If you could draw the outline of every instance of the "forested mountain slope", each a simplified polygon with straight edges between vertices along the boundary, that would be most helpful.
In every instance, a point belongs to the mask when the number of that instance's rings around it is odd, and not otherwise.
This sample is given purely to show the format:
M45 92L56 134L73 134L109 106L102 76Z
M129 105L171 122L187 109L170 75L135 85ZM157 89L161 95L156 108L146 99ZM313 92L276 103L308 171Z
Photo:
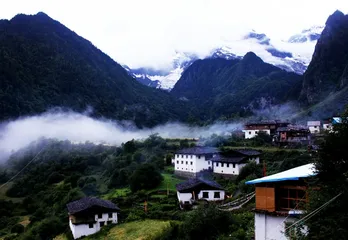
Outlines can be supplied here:
M78 111L84 111L90 105L94 110L94 116L104 116L109 118L133 120L137 125L151 126L170 120L176 119L185 120L187 113L184 102L176 100L167 93L144 86L131 77L125 69L97 48L91 43L43 13L39 13L35 15L26 15L20 14L9 20L0 20L0 120L5 120L25 115L30 115L43 112L52 107L64 107Z
M229 116L237 114L242 115L251 110L265 107L270 104L276 104L291 100L297 99L301 90L302 76L282 70L279 68L264 62L257 56L253 53L249 52L240 60L211 59L199 60L193 63L184 73L171 92L175 97L184 98L198 106L203 110L202 114L208 114L211 118L216 118L222 115Z

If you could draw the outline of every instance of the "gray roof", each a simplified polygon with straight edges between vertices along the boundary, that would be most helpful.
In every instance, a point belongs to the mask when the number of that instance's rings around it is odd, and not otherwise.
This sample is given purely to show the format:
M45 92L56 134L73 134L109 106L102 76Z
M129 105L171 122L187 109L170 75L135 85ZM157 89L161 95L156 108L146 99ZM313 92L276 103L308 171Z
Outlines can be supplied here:
M257 156L261 154L259 151L252 149L233 149L233 151L240 153L247 156Z
M189 180L182 183L176 184L176 188L179 192L182 191L191 189L197 187L201 185L202 186L206 185L211 187L217 189L223 190L223 188L217 183L213 181L206 180L200 179L196 179L197 178L193 179L189 179Z
M69 214L74 214L88 209L94 207L98 207L107 209L111 210L120 211L120 209L113 203L111 201L99 199L94 197L84 197L79 200L68 203L67 206Z
M291 132L302 131L309 132L309 130L307 126L295 125L290 125L292 126L285 127L281 127L277 128L277 132Z
M176 154L186 154L201 155L210 154L219 152L220 151L216 148L212 147L204 147L196 146L198 147L187 148L177 151Z
M278 120L260 120L262 121L252 122L248 122L244 125L267 125L282 124L289 124L289 122Z
M224 156L220 154L216 154L218 155L212 156L214 157L210 160L214 162L218 162L235 163L239 163L246 159L246 157L232 157Z

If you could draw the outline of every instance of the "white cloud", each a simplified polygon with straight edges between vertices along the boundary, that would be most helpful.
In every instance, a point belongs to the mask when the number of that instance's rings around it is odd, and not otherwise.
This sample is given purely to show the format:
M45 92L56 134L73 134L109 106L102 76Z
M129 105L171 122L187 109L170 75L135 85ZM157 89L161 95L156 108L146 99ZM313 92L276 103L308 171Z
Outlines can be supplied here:
M109 1L107 0L91 1L78 0L74 1L62 0L58 1L36 0L12 0L2 4L0 10L0 18L11 18L18 13L34 14L41 10L51 16L93 43L117 61L135 67L146 66L158 68L166 68L170 62L170 58L175 54L174 50L192 51L204 56L213 47L225 38L232 39L251 29L267 34L274 42L285 38L313 25L323 25L329 15L338 9L346 13L348 12L348 2L344 0L321 1L311 0L302 1L298 0L287 1L271 0L245 0L241 1L221 0L126 0Z

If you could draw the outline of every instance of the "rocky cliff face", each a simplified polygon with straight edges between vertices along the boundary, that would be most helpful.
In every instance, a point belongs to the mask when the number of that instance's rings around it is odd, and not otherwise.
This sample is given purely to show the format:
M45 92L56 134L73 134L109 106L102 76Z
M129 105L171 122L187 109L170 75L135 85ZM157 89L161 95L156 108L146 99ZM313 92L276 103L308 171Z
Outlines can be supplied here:
M308 104L315 104L326 98L327 96L336 92L347 86L348 68L348 16L339 11L335 11L328 19L325 27L316 45L312 60L307 70L304 75L304 79L303 86L300 97L301 101Z

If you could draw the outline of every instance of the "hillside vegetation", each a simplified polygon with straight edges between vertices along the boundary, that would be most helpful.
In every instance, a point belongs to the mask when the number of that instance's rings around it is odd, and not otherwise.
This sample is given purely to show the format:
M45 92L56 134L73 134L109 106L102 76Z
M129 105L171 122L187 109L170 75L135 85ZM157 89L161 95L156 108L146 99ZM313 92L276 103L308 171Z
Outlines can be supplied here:
M46 111L51 108L58 107L68 108L76 111L83 112L89 107L93 107L93 115L98 117L102 116L121 120L125 119L134 121L138 126L153 126L171 120L185 120L188 111L184 102L176 100L166 92L144 86L128 75L125 69L97 48L91 43L43 13L39 13L35 15L18 15L10 20L0 20L0 120L5 120L27 115L32 115Z

